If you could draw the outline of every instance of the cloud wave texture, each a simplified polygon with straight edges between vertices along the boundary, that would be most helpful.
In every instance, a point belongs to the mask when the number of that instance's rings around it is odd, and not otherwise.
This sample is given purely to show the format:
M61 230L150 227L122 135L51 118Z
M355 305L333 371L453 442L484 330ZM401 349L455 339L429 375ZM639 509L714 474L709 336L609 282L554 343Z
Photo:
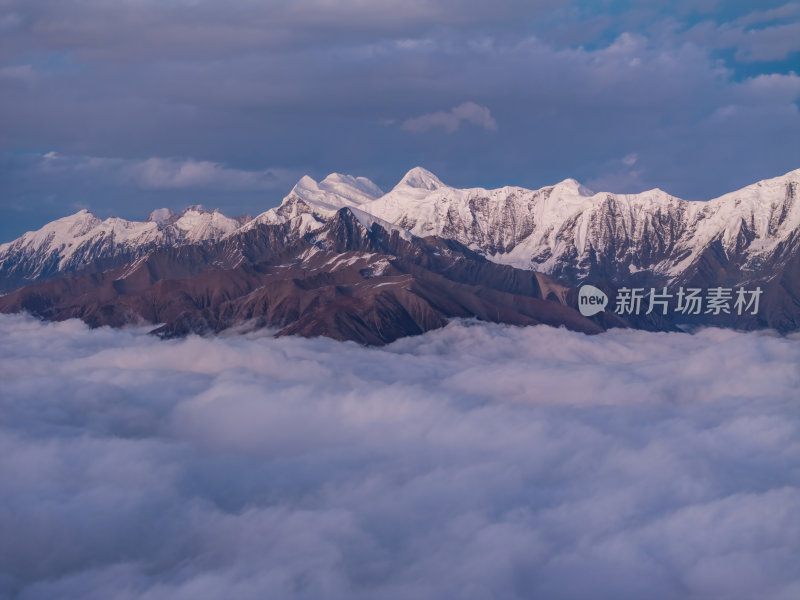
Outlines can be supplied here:
M23 316L2 316L0 326L0 597L25 599L382 598L755 598L787 599L800 597L800 410L800 340L716 330L691 335L617 331L593 337L545 327L521 328L463 323L377 349L339 342L249 335L161 342L137 330L90 330L77 321L44 324Z

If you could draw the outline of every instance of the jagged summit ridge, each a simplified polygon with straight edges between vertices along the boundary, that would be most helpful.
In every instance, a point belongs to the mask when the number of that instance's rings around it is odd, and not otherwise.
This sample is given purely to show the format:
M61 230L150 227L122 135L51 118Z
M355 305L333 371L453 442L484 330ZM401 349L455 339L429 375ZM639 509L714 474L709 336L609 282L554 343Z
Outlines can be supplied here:
M0 246L0 283L6 289L42 278L94 264L100 269L113 260L140 256L154 248L163 246L200 243L219 239L241 227L241 221L224 216L218 211L209 211L193 205L177 215L168 209L157 209L143 222L111 217L104 220L83 209L74 214L52 222L35 231L26 233L18 239Z
M724 260L748 269L771 261L775 253L797 234L800 223L800 205L794 201L800 181L800 169L779 177L762 181L708 202L685 201L658 189L633 194L593 193L573 179L537 190L514 187L487 190L482 188L460 189L441 187L434 190L395 190L360 208L418 235L436 235L454 239L481 252L494 261L553 274L565 280L579 282L598 275L618 281L642 271L672 279L682 277L703 253L718 245Z
M341 208L348 207L365 223L380 223L383 228L421 237L432 236L454 239L493 261L552 274L563 281L578 282L600 276L617 282L632 276L671 280L685 278L698 267L698 258L711 252L727 265L753 272L784 259L800 229L800 169L756 183L707 202L684 201L658 189L632 194L595 193L572 178L535 190L512 186L494 189L449 187L428 170L415 166L386 194L368 178L333 173L318 182L309 176L302 177L279 205L253 218L228 218L223 213L192 206L177 214L167 208L153 211L144 223L116 218L101 220L84 209L0 246L0 284L6 289L88 265L102 270L110 258L137 256L159 246L204 243L227 238L264 225L286 225L289 237L297 238L321 229Z

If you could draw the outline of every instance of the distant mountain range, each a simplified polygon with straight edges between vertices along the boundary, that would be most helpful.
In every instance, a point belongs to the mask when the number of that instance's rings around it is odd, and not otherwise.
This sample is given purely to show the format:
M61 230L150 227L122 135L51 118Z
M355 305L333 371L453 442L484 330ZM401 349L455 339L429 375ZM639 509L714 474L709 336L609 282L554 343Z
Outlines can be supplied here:
M454 189L420 167L410 170L388 194L366 178L333 174L318 182L304 176L278 206L255 217L231 218L193 206L179 214L157 209L143 222L97 218L84 210L0 246L0 312L27 310L44 318L79 317L94 325L150 322L164 335L268 326L287 334L322 335L377 344L440 326L456 316L519 324L546 322L592 333L614 325L663 329L715 325L752 329L768 327L784 332L800 329L800 169L705 202L687 202L656 189L637 194L593 193L572 179L534 191L518 187ZM578 313L576 288L589 282L613 298L620 288L663 289L759 288L762 292L758 314L617 314L612 307L588 319Z

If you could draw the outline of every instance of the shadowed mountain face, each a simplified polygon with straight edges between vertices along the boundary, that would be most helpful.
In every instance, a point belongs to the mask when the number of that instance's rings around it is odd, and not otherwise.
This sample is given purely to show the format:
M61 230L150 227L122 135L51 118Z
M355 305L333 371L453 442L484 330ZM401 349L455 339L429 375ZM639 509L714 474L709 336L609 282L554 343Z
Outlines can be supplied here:
M46 319L79 318L94 326L117 326L143 322L160 324L154 332L165 337L197 333L218 332L232 328L243 330L268 327L277 329L279 335L325 336L369 344L382 344L443 326L452 318L460 317L522 325L545 323L593 334L622 321L606 314L589 319L567 305L571 291L540 274L490 262L454 241L437 238L404 238L398 231L389 231L376 224L365 226L348 207L338 211L322 229L297 239L286 225L262 225L216 243L156 249L129 264L99 273L86 273L35 284L0 297L0 312L26 311Z

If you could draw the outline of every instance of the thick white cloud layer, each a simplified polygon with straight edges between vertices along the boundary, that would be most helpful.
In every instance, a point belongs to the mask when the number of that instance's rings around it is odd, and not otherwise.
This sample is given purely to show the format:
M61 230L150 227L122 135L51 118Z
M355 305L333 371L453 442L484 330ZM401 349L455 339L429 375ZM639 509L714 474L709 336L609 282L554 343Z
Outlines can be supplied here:
M376 349L324 340L273 339L265 335L158 341L139 331L89 330L76 321L46 325L22 316L2 316L0 330L0 596L23 599L386 598L727 598L800 598L800 410L800 340L716 330L690 335L617 331L593 337L545 327L523 329L466 323Z

